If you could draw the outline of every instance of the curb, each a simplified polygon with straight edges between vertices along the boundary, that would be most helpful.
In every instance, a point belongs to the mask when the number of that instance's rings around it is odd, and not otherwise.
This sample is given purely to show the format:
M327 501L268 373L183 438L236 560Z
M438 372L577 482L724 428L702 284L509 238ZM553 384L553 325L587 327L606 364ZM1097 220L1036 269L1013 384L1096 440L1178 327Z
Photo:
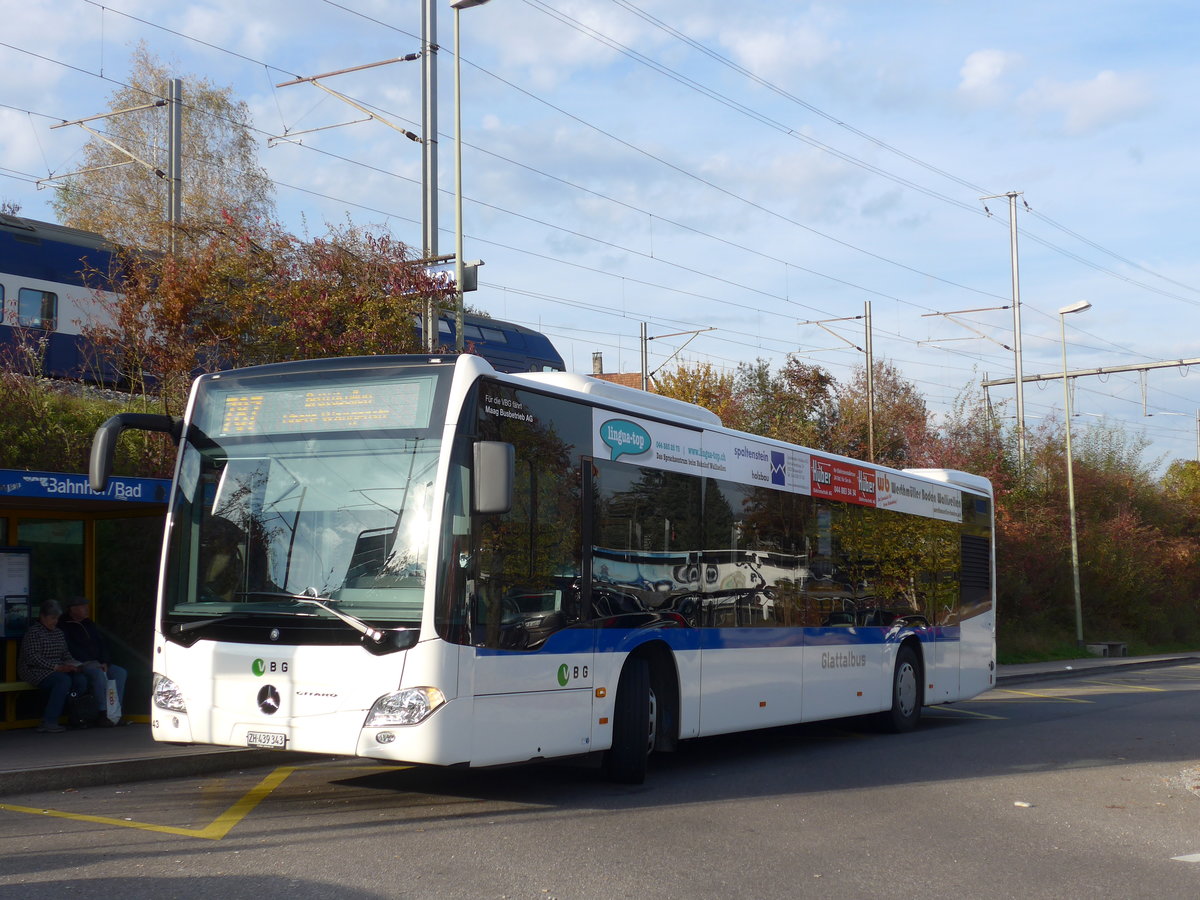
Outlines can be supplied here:
M263 750L219 749L171 756L102 761L0 772L0 796L102 786L112 784L157 780L268 766L312 757L308 754Z
M1139 661L1116 662L1097 665L1093 664L1075 667L1066 664L1061 668L1024 673L998 674L996 684L1014 684L1047 681L1096 673L1111 673L1119 671L1166 667L1198 662L1200 657L1195 656L1181 656Z

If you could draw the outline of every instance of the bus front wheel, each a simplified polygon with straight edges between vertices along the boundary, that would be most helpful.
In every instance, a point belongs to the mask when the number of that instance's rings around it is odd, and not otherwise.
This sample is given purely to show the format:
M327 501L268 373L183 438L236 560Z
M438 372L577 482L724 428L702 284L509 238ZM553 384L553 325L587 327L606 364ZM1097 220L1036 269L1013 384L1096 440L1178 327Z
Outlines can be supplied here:
M647 769L647 759L653 748L656 735L658 714L657 701L652 687L649 663L646 659L634 657L627 660L620 677L615 703L612 746L605 754L605 772L610 781L637 785L644 782Z
M886 730L897 733L909 732L915 728L920 718L922 705L920 664L917 655L911 647L905 646L898 651L891 694L892 704L890 709L880 714L880 721Z

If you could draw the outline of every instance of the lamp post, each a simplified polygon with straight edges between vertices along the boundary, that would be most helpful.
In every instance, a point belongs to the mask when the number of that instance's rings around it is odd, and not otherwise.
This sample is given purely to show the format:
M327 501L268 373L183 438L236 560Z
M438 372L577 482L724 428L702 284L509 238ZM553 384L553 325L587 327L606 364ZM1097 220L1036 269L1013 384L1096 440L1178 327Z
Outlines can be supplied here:
M1078 545L1074 486L1071 429L1071 411L1070 394L1068 385L1065 328L1065 315L1083 312L1091 308L1090 301L1080 301L1059 309L1062 352L1065 420L1066 463L1071 549L1076 635L1077 644L1082 647L1084 642L1083 634Z
M455 317L456 351L461 353L465 347L464 336L465 319L463 281L464 276L463 253L463 218L461 112L460 15L461 10L483 5L490 0L455 0L450 4L454 12L454 95L455 129L454 147L455 151L456 237L455 261L456 305Z

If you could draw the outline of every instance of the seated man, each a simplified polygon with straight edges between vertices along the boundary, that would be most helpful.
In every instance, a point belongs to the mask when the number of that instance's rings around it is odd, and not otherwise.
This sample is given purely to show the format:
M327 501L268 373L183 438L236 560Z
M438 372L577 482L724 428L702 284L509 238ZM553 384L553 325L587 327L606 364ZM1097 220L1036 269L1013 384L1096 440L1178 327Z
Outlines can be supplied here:
M82 663L70 656L64 633L58 627L61 608L56 600L48 599L40 607L38 621L30 625L21 643L18 664L18 676L48 694L39 732L58 733L66 729L58 723L69 693L73 690L79 692L87 690L88 679L82 674Z
M90 606L87 597L77 596L67 602L66 616L60 620L59 625L65 636L70 655L81 663L84 674L88 676L101 713L96 723L103 726L111 723L107 716L107 680L115 680L118 699L123 708L127 672L124 668L111 662L107 645L95 623L89 618Z

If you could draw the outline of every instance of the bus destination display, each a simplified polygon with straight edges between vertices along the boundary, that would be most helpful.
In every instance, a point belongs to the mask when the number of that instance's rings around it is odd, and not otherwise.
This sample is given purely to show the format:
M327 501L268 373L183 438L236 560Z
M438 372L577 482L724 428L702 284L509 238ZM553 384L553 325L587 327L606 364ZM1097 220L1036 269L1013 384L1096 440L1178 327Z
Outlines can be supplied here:
M259 434L311 433L363 429L413 428L427 425L432 384L427 378L392 383L304 389L248 391L226 394L222 403L212 408L218 412L217 436L245 436Z

